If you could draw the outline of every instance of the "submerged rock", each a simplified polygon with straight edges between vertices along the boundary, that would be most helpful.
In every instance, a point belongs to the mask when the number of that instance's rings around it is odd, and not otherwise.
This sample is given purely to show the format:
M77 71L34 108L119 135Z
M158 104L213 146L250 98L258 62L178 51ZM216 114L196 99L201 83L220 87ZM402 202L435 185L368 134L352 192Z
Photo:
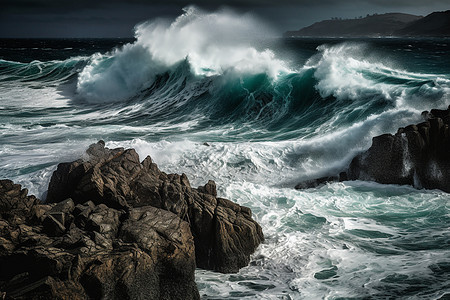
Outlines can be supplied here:
M250 209L218 197L215 184L212 180L200 188L192 188L186 175L168 174L161 172L148 156L142 163L134 149L108 149L100 142L90 146L83 158L74 162L60 164L53 175L49 186L47 203L42 203L33 196L28 196L26 190L8 180L0 181L0 288L0 294L9 299L200 299L194 279L195 266L222 272L235 272L249 263L250 255L263 239L261 227L252 219Z
M315 179L307 180L303 181L299 183L295 186L295 189L302 189L315 188L323 185L327 183L335 182L339 182L348 180L347 174L346 172L342 172L338 174L340 175L334 176L327 176Z

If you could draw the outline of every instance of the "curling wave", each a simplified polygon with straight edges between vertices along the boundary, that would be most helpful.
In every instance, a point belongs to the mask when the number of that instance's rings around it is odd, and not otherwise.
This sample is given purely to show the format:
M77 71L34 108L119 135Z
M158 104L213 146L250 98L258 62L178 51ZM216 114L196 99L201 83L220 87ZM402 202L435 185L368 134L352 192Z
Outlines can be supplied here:
M9 99L17 99L17 107L26 108L29 115L34 116L37 99L41 99L39 107L69 107L82 112L70 117L63 125L74 131L80 126L89 128L87 136L115 139L118 133L126 139L143 140L147 150L170 139L217 142L215 146L190 157L199 163L204 161L205 154L219 158L210 165L201 167L214 173L218 162L232 175L235 165L244 170L241 179L261 183L271 178L273 185L285 185L292 181L325 175L346 166L354 154L370 146L371 137L386 132L392 132L404 124L417 123L421 111L433 107L444 107L450 104L450 79L447 75L416 73L404 70L388 59L382 57L367 43L321 44L311 56L296 67L278 52L260 43L261 35L269 32L257 19L227 11L207 13L190 6L176 21L155 20L136 26L136 41L106 53L97 53L89 57L76 57L61 61L21 63L1 61L0 75ZM16 129L27 131L60 122L60 115L44 123L39 116L33 122ZM59 84L70 82L75 76L76 86L72 95ZM35 102L20 102L20 93L33 95ZM25 114L11 108L10 116L20 118ZM220 155L224 147L231 151L230 156ZM48 100L48 94L63 101ZM65 101L68 94L73 103ZM36 129L36 136L41 138L40 131ZM174 166L181 163L175 159ZM25 85L16 85L19 80ZM275 177L282 171L284 175Z
M185 9L185 13L178 17L174 22L170 23L166 20L156 20L138 25L135 30L136 41L106 55L98 54L93 56L90 63L79 75L77 90L80 97L89 102L107 102L127 100L138 92L150 86L155 80L156 75L171 71L186 59L189 63L191 72L196 76L207 76L220 75L230 71L253 74L264 73L274 78L279 75L290 71L281 60L275 58L274 53L267 49L258 51L253 45L265 26L249 15L245 16L239 16L229 11L223 11L219 13L206 13L192 6Z
M58 163L78 159L88 145L100 139L107 141L107 147L132 147L143 157L150 155L161 168L171 173L186 173L195 187L213 178L220 187L219 194L252 208L255 218L263 225L266 239L249 267L231 275L197 271L197 282L202 295L209 298L353 298L439 299L448 295L449 270L448 195L441 192L357 182L334 183L320 188L297 191L292 188L298 181L329 175L345 168L356 153L369 147L372 137L420 121L420 111L432 108L446 108L450 103L450 62L446 55L447 41L381 40L352 43L339 41L309 40L259 42L268 32L257 19L225 11L208 13L190 7L174 22L159 20L137 25L135 41L108 52L118 41L68 41L58 47L48 47L55 41L46 41L40 56L22 50L34 47L35 41L20 41L20 46L0 53L0 121L0 177L9 178L30 188L30 192L44 198L50 177ZM66 57L59 48L74 47ZM379 54L383 47L388 55ZM101 53L91 54L101 48Z

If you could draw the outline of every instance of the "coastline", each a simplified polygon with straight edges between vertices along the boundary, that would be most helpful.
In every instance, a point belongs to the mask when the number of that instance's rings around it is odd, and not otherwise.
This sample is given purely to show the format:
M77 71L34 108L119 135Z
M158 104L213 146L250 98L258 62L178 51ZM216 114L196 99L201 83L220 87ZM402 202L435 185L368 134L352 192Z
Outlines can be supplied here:
M142 298L161 299L200 299L194 278L195 266L226 273L232 273L247 265L254 250L264 239L261 228L251 217L251 210L217 196L215 183L211 180L204 186L192 189L186 175L168 174L161 172L148 156L141 164L134 149L107 149L103 140L89 147L84 158L73 162L60 164L52 177L46 202L42 202L33 196L28 196L27 190L9 180L1 180L0 201L0 231L2 235L0 242L0 264L8 271L0 275L0 295L7 299L39 298L104 299Z
M105 139L107 148L134 148L141 158L150 155L166 173L186 174L193 189L214 179L218 195L252 209L253 218L263 228L265 241L257 247L248 265L235 274L195 269L195 282L200 296L208 299L281 297L307 299L332 297L375 298L442 297L449 279L446 265L448 254L448 194L438 190L415 189L409 186L361 181L346 181L320 185L313 189L297 190L291 188L300 181L334 173L349 165L354 156L370 148L372 137L387 133L394 135L401 126L421 123L420 112L431 107L444 109L448 106L450 64L446 55L449 40L435 39L326 39L312 39L271 41L269 47L277 59L290 67L293 72L276 77L252 56L245 55L240 57L252 58L250 66L259 66L255 74L237 71L234 66L215 76L197 75L198 66L187 60L163 71L155 83L150 75L142 91L139 87L128 89L134 97L116 102L100 90L93 90L102 104L78 100L76 86L81 71L99 67L92 72L109 92L123 77L133 79L133 75L147 69L138 65L130 69L128 61L141 61L149 58L138 51L139 45L130 45L132 51L120 54L110 52L114 46L102 42L97 55L90 56L91 46L99 42L86 40L77 50L67 40L62 51L44 44L26 57L30 64L11 58L1 62L6 71L0 94L2 100L0 162L1 176L30 189L31 194L42 195L58 162L77 160L92 142ZM231 45L239 51L252 48L264 50L260 44L242 48ZM101 202L93 207L102 212ZM87 52L79 58L71 54ZM88 239L96 239L95 234L90 232ZM14 47L16 55L25 52ZM91 208L82 201L80 208ZM122 211L118 204L111 211ZM55 61L45 58L60 57ZM106 68L112 62L115 68Z

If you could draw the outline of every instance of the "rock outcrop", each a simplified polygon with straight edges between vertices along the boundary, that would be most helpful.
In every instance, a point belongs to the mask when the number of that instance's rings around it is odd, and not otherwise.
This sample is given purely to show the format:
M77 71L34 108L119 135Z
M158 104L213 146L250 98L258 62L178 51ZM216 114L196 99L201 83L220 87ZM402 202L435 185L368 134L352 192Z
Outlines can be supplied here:
M295 186L295 189L302 189L315 188L331 182L340 182L348 180L347 174L344 170L343 172L339 173L339 175L331 176L327 176L315 179L306 180L299 183Z
M385 134L373 138L372 145L368 150L353 159L348 170L348 179L372 180L381 183L402 184L411 185L419 188L440 189L450 193L450 134L449 130L450 118L450 108L446 110L431 110L431 112L423 112L425 121L416 125L410 125L404 128L400 128L396 134Z
M331 176L299 183L296 187L300 189L314 187L321 183L346 180L366 180L386 184L411 185L418 188L439 189L450 193L450 107L446 110L440 110L434 109L430 112L426 111L422 113L425 122L415 125L410 125L404 128L399 128L396 134L384 134L373 138L371 148L353 158L348 168L336 176Z
M0 180L0 294L9 299L198 299L199 295L194 279L195 266L222 272L235 272L249 263L250 255L263 239L261 228L252 218L250 209L238 205L228 200L217 197L216 187L213 180L198 188L192 188L186 175L168 174L161 172L148 156L142 163L134 149L109 149L101 142L90 146L83 158L73 162L60 164L51 179L46 203L41 202L33 196L27 196L27 190L7 180Z
M43 204L33 196L27 196L26 190L8 180L0 180L0 295L7 299L200 299L194 278L195 264L194 242L188 223L169 211L148 206L119 210L89 201L83 204L77 204L70 198L56 204Z

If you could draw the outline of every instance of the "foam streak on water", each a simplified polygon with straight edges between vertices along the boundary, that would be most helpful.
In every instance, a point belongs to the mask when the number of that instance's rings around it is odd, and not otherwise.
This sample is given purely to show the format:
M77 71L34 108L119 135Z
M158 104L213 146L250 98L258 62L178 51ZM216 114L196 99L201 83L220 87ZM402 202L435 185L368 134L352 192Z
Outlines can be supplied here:
M215 276L210 272L198 271L200 286L205 295L216 295L217 299L240 295L252 298L261 293L265 299L350 299L367 297L405 299L435 299L445 293L443 287L448 286L449 274L448 252L450 236L447 225L450 217L448 213L448 196L441 192L418 192L412 188L393 186L384 186L372 183L347 182L328 185L321 188L301 192L290 189L280 189L251 184L235 184L227 188L226 196L243 204L251 205L256 216L260 220L267 239L254 256L253 265L240 271L238 275L227 275Z

